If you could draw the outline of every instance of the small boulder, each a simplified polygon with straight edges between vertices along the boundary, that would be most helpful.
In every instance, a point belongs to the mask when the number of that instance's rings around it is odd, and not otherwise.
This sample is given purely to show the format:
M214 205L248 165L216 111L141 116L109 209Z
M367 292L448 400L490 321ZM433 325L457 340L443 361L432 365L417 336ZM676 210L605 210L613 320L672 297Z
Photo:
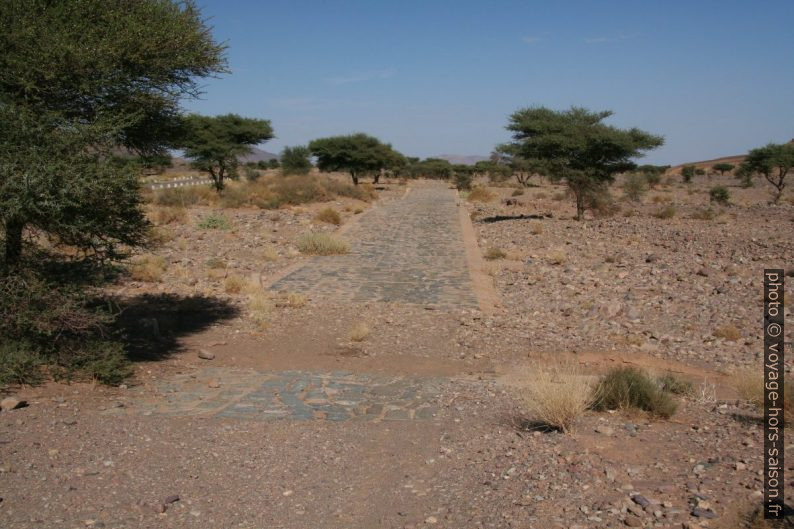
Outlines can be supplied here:
M197 356L201 359L208 360L212 360L215 358L215 354L203 349L202 349L198 351Z
M21 408L27 406L27 402L25 400L21 400L14 397L6 397L0 401L0 409L3 411L9 411L15 409Z

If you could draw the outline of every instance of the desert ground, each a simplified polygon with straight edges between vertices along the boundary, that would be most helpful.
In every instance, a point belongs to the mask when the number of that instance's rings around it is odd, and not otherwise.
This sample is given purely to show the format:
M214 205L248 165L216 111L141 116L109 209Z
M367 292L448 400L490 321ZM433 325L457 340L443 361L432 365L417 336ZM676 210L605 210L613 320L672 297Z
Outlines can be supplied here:
M138 352L134 375L118 388L83 382L7 388L6 392L28 406L0 413L0 526L10 528L438 528L742 528L762 497L761 412L736 391L736 371L761 368L762 270L794 264L794 198L790 192L779 205L768 205L769 189L759 180L753 188L738 188L733 177L699 176L689 185L673 174L635 203L624 198L621 179L611 187L619 209L579 223L564 186L533 179L529 188L481 182L481 201L440 181L388 179L373 188L374 200L338 196L329 201L271 209L224 204L148 205L162 245L132 260L131 272L110 287ZM527 414L526 399L535 373L557 365L574 365L584 384L615 366L633 366L689 382L689 390L677 396L678 411L666 420L638 410L586 411L567 432L537 426ZM351 245L347 255L307 256L298 247L306 232L334 234ZM730 205L710 204L708 190L719 183L730 188ZM340 215L337 223L319 220L317 213L330 207Z

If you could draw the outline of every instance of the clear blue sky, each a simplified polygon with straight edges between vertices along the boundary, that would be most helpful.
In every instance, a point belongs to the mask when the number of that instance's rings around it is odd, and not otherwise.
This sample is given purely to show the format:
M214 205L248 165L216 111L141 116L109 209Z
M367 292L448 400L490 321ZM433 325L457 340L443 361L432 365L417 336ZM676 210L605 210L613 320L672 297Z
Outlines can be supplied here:
M423 157L440 154L487 155L495 144L509 139L504 127L511 111L537 104L559 109L575 105L616 112L609 122L619 126L634 126L666 136L666 145L644 159L649 163L676 163L741 153L770 141L783 142L794 138L794 1L678 0L419 1L197 0L204 15L210 19L216 39L227 42L231 74L207 82L203 99L185 103L188 110L206 114L235 113L272 120L277 137L262 147L272 152L322 136L360 131L376 135L405 154Z

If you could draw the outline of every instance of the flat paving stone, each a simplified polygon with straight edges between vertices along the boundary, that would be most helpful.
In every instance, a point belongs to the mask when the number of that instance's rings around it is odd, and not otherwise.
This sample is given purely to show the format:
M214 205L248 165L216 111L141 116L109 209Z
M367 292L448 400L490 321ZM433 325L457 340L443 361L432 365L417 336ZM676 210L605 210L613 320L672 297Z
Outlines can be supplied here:
M345 255L316 257L310 260L302 267L272 284L271 290L301 292L342 301L378 301L414 304L452 309L478 308L468 267L459 216L457 191L442 187L419 187L412 189L404 198L379 205L366 213L344 236L351 242L351 252Z

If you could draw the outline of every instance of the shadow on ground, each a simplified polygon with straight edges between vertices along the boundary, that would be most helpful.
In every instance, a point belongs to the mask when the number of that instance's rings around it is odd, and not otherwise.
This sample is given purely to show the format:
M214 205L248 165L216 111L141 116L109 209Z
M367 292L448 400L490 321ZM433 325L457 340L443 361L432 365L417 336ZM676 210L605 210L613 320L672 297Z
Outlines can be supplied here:
M173 294L146 294L140 296L115 300L121 311L114 325L115 329L125 342L130 359L134 361L154 360L163 359L181 350L180 338L199 332L218 322L231 319L239 315L239 308L223 299L204 296L181 296Z
M477 222L487 223L491 223L503 221L514 220L535 219L539 219L541 220L548 217L547 215L537 214L522 214L518 215L496 215L489 217L485 217L477 220Z

